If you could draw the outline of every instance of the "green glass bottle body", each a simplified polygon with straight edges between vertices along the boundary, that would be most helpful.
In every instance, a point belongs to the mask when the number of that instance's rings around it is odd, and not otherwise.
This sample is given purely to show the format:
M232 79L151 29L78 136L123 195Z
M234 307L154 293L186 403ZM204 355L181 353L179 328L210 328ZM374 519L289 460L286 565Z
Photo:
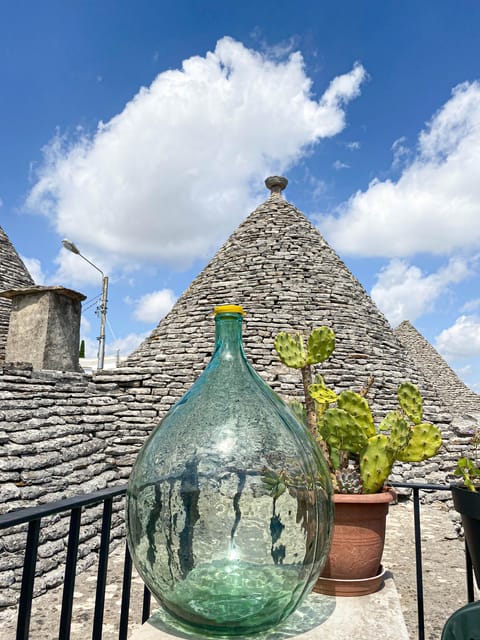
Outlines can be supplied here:
M264 630L279 623L292 613L311 589L328 555L333 521L332 491L328 469L320 451L305 428L299 424L285 404L255 372L246 359L242 343L242 311L240 307L217 307L215 351L207 367L183 398L171 409L145 442L134 464L128 484L126 518L128 544L136 567L149 589L165 609L184 625L206 632L221 635L237 635Z

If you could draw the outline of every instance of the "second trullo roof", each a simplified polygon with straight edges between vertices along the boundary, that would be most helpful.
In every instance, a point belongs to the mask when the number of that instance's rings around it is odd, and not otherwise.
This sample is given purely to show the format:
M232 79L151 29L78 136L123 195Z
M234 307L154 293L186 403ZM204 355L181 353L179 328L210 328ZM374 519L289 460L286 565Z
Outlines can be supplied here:
M18 254L4 230L0 226L0 290L14 289L23 287L35 284L34 283L25 265ZM0 361L4 360L11 306L11 301L4 298L0 298Z
M338 343L333 356L320 367L328 385L340 390L344 388L359 389L365 385L370 375L374 375L374 382L368 396L376 413L380 415L396 405L396 387L406 379L419 383L429 408L429 420L436 420L438 400L394 334L389 324L362 286L305 215L281 196L279 188L273 188L271 196L245 219L178 300L172 309L151 334L127 360L126 366L138 369L154 367L158 372L159 400L166 410L191 385L210 358L214 339L213 309L217 304L232 303L242 305L246 312L244 324L244 341L246 354L259 374L284 398L297 397L301 389L299 372L288 370L279 361L273 347L273 338L280 330L309 332L312 328L325 324L334 329Z

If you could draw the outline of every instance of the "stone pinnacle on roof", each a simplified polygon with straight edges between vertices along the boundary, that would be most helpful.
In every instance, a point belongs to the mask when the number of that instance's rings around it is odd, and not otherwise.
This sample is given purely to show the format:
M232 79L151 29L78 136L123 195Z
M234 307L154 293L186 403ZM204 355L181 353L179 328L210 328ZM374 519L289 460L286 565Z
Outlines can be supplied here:
M286 187L288 183L288 179L282 176L271 176L265 179L265 183L266 187L271 191L271 195L274 196L281 197L281 193Z

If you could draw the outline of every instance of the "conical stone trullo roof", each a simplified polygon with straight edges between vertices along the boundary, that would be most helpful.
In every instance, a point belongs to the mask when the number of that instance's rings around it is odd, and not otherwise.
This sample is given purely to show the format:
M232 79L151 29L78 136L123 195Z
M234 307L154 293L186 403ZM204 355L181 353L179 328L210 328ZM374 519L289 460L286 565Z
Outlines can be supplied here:
M13 246L4 230L0 226L0 291L10 289L14 289L32 285L34 282L26 267ZM0 361L3 361L5 357L5 349L7 337L11 306L11 300L0 297Z
M395 336L391 327L358 281L305 216L281 196L278 189L274 189L269 198L247 217L178 300L170 312L125 363L127 367L155 369L161 412L178 399L196 378L211 356L214 338L213 307L223 303L241 304L245 309L244 340L246 354L259 374L285 399L298 398L301 388L299 372L290 370L280 363L273 347L273 338L280 330L308 332L313 328L324 324L333 328L337 337L334 355L320 367L328 385L339 391L345 388L360 390L372 374L375 380L367 396L378 417L396 406L396 388L403 380L411 380L419 385L424 395L427 419L439 423L449 418L438 404L438 400Z

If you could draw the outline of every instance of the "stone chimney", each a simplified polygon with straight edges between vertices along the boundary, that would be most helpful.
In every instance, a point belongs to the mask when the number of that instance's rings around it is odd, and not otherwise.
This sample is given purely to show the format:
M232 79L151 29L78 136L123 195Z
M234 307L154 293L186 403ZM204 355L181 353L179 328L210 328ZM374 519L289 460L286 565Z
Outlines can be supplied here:
M75 291L59 286L32 286L15 289L0 292L0 297L11 299L12 303L5 358L5 362L22 362L32 364L33 368L63 371L81 371L79 364L79 354L81 303L87 296Z

